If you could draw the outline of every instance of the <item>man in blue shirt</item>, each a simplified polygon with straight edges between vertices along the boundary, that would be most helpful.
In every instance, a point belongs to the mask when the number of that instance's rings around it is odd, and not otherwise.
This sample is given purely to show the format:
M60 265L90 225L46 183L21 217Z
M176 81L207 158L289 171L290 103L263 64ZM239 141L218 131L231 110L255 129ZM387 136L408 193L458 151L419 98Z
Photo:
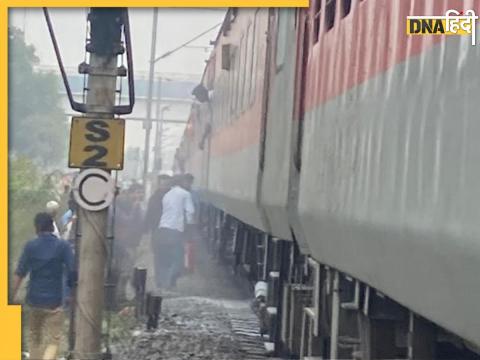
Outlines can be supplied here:
M30 280L28 286L26 302L29 307L29 350L31 359L55 359L61 339L63 323L63 312L62 308L63 294L63 276L65 269L68 273L68 285L72 287L75 280L74 260L71 248L67 242L58 238L53 234L54 228L52 217L46 213L38 213L35 217L34 223L37 234L37 238L28 242L24 248L15 273L13 288L13 297L15 298L18 290L24 278L30 273Z

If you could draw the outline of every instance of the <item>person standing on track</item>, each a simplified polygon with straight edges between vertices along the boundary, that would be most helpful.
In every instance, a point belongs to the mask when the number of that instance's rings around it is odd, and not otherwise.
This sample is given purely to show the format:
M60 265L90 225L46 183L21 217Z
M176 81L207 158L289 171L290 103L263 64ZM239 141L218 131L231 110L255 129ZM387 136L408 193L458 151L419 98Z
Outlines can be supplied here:
M15 299L19 288L24 278L30 273L26 302L28 306L29 330L29 343L30 359L45 360L56 359L63 331L64 312L62 308L63 288L63 275L66 270L68 274L68 286L73 286L76 277L73 254L71 248L67 242L54 235L54 225L52 217L47 213L38 213L35 217L34 222L37 238L28 242L24 248L15 272L13 288L13 299Z
M173 177L172 183L173 187L167 192L163 198L162 205L162 214L159 227L159 236L164 246L159 255L160 259L165 265L167 269L164 280L169 288L176 286L176 282L182 271L184 263L184 253L185 229L193 223L193 218L195 210L190 192L187 190L189 183L188 179L182 175L177 175Z
M165 194L170 190L172 177L166 174L160 174L157 179L157 188L155 192L150 196L148 203L144 224L144 228L145 232L154 233L158 228L162 212L162 201Z
M157 288L161 288L167 284L162 284L162 280L167 270L164 265L164 261L162 259L162 255L165 251L165 247L160 234L159 225L162 214L162 203L164 195L170 190L172 178L168 175L164 174L160 174L157 179L157 189L151 196L148 202L148 204L144 222L144 232L151 236L151 243L154 256L154 261L155 279Z

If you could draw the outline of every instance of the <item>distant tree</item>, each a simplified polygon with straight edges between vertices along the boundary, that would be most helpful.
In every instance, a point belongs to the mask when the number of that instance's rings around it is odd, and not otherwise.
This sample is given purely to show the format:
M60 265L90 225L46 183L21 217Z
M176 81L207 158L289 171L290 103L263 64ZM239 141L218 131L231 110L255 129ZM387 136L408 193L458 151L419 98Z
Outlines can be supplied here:
M17 261L24 243L34 237L33 219L35 214L40 211L44 211L46 202L57 198L54 187L47 176L43 175L39 168L29 159L25 157L19 157L11 156L9 163L9 242L10 248L9 263L11 265ZM13 266L9 269L13 272Z
M11 152L18 155L23 155L35 160L36 163L49 167L64 165L67 151L66 142L68 135L67 119L61 106L61 99L59 93L59 80L57 74L39 72L33 67L38 64L39 60L35 53L35 46L25 44L24 32L12 26L9 30L9 115L9 144Z

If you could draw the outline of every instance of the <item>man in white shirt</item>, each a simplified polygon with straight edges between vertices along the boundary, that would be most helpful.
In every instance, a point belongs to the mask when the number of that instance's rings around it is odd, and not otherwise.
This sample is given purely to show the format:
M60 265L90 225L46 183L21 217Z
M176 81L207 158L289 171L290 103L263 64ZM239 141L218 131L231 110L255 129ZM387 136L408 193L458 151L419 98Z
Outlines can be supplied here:
M54 228L53 235L60 239L62 237L58 228L56 219L60 205L55 201L49 201L46 205L46 211L53 219L53 224Z
M164 196L162 202L162 214L159 226L159 237L158 242L161 242L161 246L155 246L155 260L164 263L167 270L161 282L167 287L174 287L179 276L183 268L184 260L184 235L186 228L193 224L193 218L195 210L190 192L185 189L188 187L188 180L182 175L175 175L172 182L173 186Z

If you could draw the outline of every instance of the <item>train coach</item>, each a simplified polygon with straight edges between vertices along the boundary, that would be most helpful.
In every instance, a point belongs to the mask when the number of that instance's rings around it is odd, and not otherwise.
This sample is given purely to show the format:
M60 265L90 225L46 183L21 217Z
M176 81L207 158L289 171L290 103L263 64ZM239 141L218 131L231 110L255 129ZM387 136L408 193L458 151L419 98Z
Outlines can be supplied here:
M480 159L478 112L480 46L472 46L470 36L406 36L405 29L408 15L443 15L449 9L480 9L480 1L397 0L312 0L309 9L229 9L198 89L196 102L176 158L184 171L194 173L208 219L208 231L216 250L231 260L237 270L245 273L254 282L268 283L266 302L269 339L276 353L299 357L375 359L478 359L480 344L480 317L478 309L480 294L480 227L475 210L480 202L478 180Z

